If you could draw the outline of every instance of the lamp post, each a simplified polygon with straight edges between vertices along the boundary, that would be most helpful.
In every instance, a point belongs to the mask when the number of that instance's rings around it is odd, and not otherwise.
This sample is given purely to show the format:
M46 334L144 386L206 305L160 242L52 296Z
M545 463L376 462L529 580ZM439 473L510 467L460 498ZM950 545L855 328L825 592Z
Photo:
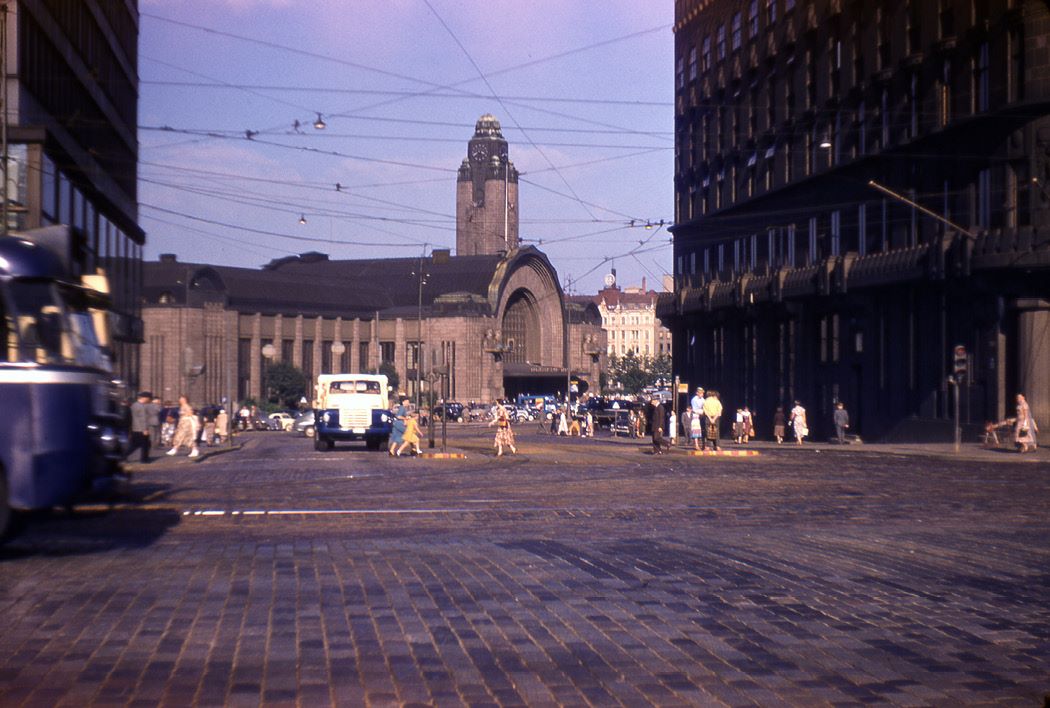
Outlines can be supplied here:
M345 344L341 341L335 341L331 346L331 351L334 357L338 358L340 363L339 362L340 373L348 373L346 372L342 372L342 356L346 349Z
M419 411L421 404L421 385L422 377L421 373L423 348L421 327L422 329L422 315L423 287L427 282L428 274L424 272L423 263L425 256L425 245L424 248L424 253L420 255L417 272L412 274L418 277L417 327L416 356L415 366L416 372L416 383L415 400L416 410Z
M270 363L276 355L276 349L272 343L268 343L262 347L261 352L265 360L265 365L263 373L263 377L264 389L263 394L268 402L270 398L268 374Z

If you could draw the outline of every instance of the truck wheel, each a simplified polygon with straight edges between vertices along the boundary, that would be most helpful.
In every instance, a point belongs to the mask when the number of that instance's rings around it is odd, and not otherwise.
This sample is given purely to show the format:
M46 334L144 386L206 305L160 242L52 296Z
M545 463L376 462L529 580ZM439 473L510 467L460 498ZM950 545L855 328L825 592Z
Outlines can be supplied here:
M331 443L327 439L317 436L314 443L315 450L323 452L327 451L331 449Z
M378 451L380 448L380 438L370 437L365 440L366 445L366 449L370 451Z

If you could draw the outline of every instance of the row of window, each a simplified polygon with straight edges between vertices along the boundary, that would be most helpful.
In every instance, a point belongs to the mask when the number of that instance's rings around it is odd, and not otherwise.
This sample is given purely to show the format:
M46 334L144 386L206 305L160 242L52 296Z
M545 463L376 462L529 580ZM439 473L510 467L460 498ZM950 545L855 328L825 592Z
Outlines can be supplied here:
M809 266L829 256L837 257L851 250L861 255L911 247L938 237L944 231L939 221L921 217L915 209L885 199L810 217L803 223L788 223L769 228L763 233L757 233L713 243L698 251L678 254L676 262L676 275L741 273L767 265L772 268ZM1036 197L1037 186L1029 180L1027 163L1019 161L1001 167L979 170L973 185L962 192L953 192L945 181L940 201L933 205L940 214L953 221L967 221L980 228L1015 228L1031 224L1031 203ZM966 218L960 217L960 205L969 206Z

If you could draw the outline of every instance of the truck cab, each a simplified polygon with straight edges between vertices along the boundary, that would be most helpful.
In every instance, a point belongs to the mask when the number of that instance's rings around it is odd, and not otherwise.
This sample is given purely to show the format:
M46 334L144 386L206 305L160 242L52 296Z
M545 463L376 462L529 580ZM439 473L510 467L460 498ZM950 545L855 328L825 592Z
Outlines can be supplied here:
M315 425L315 449L322 451L332 450L335 441L364 441L369 450L378 450L387 445L392 431L393 416L388 409L388 381L386 375L358 374L325 374L318 376L316 386Z

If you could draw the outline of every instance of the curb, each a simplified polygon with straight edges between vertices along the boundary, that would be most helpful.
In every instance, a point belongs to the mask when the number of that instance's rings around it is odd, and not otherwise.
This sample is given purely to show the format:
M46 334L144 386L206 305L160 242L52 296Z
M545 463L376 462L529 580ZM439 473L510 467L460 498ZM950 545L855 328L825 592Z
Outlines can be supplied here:
M756 450L693 450L689 450L686 454L690 456L708 456L731 457L752 457L760 455L760 451Z
M419 454L419 457L426 459L465 459L466 457L465 453L447 452L424 452Z
M192 459L193 464L197 464L211 457L225 454L243 449L245 443L234 444L234 445L208 451L201 454L197 457Z

